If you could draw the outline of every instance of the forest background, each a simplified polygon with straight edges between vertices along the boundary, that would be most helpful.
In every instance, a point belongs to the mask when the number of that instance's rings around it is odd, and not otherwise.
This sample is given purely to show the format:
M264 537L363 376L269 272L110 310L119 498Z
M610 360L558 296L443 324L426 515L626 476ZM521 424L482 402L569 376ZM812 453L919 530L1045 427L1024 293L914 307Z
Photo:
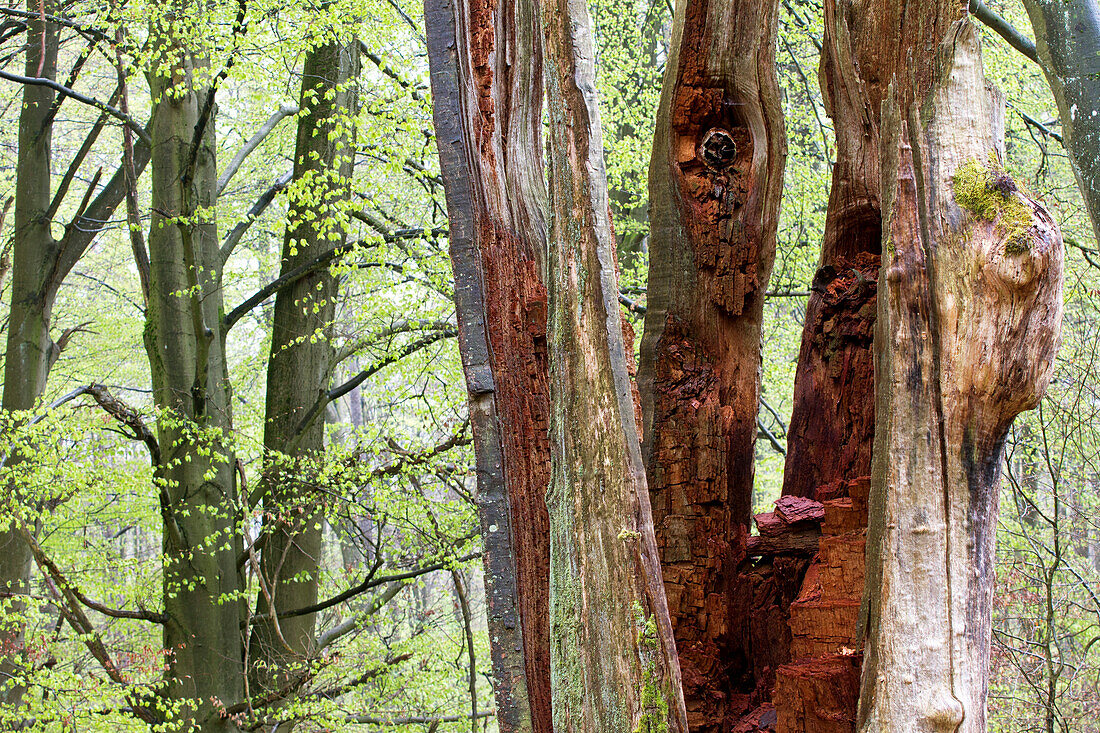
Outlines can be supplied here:
M264 625L275 574L249 551L276 515L287 512L314 527L320 552L314 598L334 600L316 613L318 652L298 658L299 674L251 672L241 699L197 702L248 727L294 721L299 730L494 730L493 701L466 388L457 348L446 212L435 146L422 7L406 0L348 0L287 6L267 0L204 4L162 35L157 2L72 2L0 7L0 189L3 302L21 303L14 198L33 175L50 202L47 228L55 242L82 242L56 284L44 388L26 404L6 398L0 447L9 501L6 532L25 529L37 543L29 594L5 597L5 621L23 620L19 703L0 708L0 722L44 730L143 730L147 715L172 716L148 701L164 688L160 616L172 563L162 545L163 493L174 480L151 457L151 426L172 418L153 393L167 377L150 365L159 232L170 224L142 160L158 77L184 66L212 92L189 102L209 126L191 152L192 175L211 175L213 196L193 207L189 228L208 228L217 256L204 265L223 304L213 309L224 328L224 367L232 419L194 438L195 451L178 461L205 465L200 486L233 473L239 495L224 517L245 541L228 549L245 580L230 600L249 607L239 627L247 633L284 635ZM1054 213L1067 243L1063 342L1051 387L1038 410L1021 416L1009 436L1001 501L990 713L992 731L1100 731L1100 665L1100 253L1064 150L1054 100L1038 66L983 27L985 71L1006 95L1006 167ZM779 495L805 304L817 265L835 146L817 78L823 8L811 0L782 0L777 58L789 147L776 264L765 303L763 381L753 504L764 512ZM673 10L668 2L591 2L597 46L597 70L624 312L639 333L645 312L648 167ZM309 487L308 501L261 501L272 471L264 462L266 412L274 400L269 359L307 342L327 351L307 391L323 449L280 469L283 482ZM25 77L49 76L51 63L26 30L40 12L57 18L53 78L84 97L51 100L45 171L17 165ZM338 255L309 266L324 274L311 281L316 326L302 343L273 345L280 278L314 257L318 242L339 243ZM303 71L325 48L347 56L328 88L302 93ZM294 164L302 130L310 117L330 146L311 153L318 169ZM166 51L163 37L185 37L202 49L187 65ZM198 312L213 306L206 283L198 281L164 291L201 300ZM992 7L1022 31L1031 28L1021 3L992 3ZM109 210L94 208L118 169L123 193Z

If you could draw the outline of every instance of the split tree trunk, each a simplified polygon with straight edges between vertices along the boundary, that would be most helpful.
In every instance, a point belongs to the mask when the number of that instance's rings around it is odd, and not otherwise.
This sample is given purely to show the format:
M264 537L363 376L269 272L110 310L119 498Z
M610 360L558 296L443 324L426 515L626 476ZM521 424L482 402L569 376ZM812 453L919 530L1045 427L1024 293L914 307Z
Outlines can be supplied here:
M243 586L236 561L242 549L235 527L240 518L233 453L223 441L231 430L230 389L225 363L220 256L214 213L217 177L208 60L195 31L190 8L178 4L161 8L163 14L153 19L153 43L159 63L149 74L152 110L152 218L149 233L150 289L145 336L156 405L162 412L158 420L158 437L163 458L156 471L161 490L164 519L164 608L169 620L164 626L166 696L181 707L174 718L204 732L236 729L218 714L218 707L243 699Z
M999 476L1006 431L1017 414L1036 405L1051 376L1059 339L1061 314L1062 244L1058 229L1046 211L998 169L1003 101L985 84L977 33L965 17L946 30L933 63L898 75L894 93L888 94L882 117L882 187L884 246L876 338L876 428L868 554L866 651L860 705L862 731L928 731L985 733L990 631Z
M823 501L824 518L821 541L790 610L791 662L779 668L776 694L780 726L788 731L829 733L855 730L860 682L859 619L865 567L865 528L875 420L873 347L881 245L880 164L880 110L895 72L908 79L908 68L929 69L935 44L959 10L954 0L910 4L877 0L825 0L821 78L825 105L834 125L837 147L820 260L811 286L796 379L782 494Z
M675 641L669 617L638 434L635 396L630 374L632 339L619 311L614 235L612 231L596 88L591 23L584 0L543 0L541 6L547 65L546 78L549 115L551 220L548 277L550 285L550 354L552 477L547 497L551 543L550 571L551 673L554 730L560 733L687 732L687 725Z
M824 41L820 68L824 101L836 133L837 150L819 267L812 283L795 386L795 400L789 433L783 493L806 497L844 495L837 483L869 475L874 431L874 381L871 355L882 228L880 194L880 109L894 75L908 81L899 87L898 94L919 96L927 89L933 50L961 9L957 0L931 0L914 5L896 0L824 0Z
M773 0L688 0L677 4L650 171L651 231L647 314L641 348L639 385L645 422L643 443L658 543L683 675L685 699L692 731L726 730L733 720L767 699L766 668L784 660L781 652L773 660L774 641L785 634L785 619L772 617L756 604L775 590L768 580L752 580L740 574L750 568L744 545L749 532L761 366L761 324L764 295L773 265L786 149L774 62L778 3Z
M277 611L285 612L317 603L319 567L322 550L323 497L309 489L324 452L324 420L306 420L330 382L333 353L331 338L338 284L327 265L310 272L278 292L275 303L270 354L268 363L264 441L266 459L260 489L264 512L261 572L267 587L257 598L258 614L271 615L268 592ZM359 53L357 42L343 43L333 40L308 51L304 63L299 107L305 111L298 119L291 197L281 263L282 276L346 243L346 209L354 163L353 133ZM262 687L280 688L305 672L310 656L316 653L314 613L278 621L269 618L254 625L250 658L259 664L253 677Z
M1096 241L1100 243L1100 6L1096 0L1023 0L1032 22L1039 59L1057 103L1066 148L1070 155L1086 207L1090 215Z
M547 361L546 226L546 194L542 153L542 67L538 9L534 0L483 4L460 0L425 0L425 13L440 164L446 192L461 355L466 376L477 467L478 507L482 530L489 630L498 722L502 733L549 733L552 729L550 700L549 525L545 497L550 478L549 381Z

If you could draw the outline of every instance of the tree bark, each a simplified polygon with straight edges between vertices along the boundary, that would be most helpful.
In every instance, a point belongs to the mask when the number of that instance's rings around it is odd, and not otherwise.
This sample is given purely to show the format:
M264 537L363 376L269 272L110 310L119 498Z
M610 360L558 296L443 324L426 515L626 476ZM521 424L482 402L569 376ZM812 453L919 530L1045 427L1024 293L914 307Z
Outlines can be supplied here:
M875 420L873 345L881 245L880 109L896 73L907 79L908 69L929 70L936 41L959 10L952 0L912 4L879 0L825 0L821 75L825 106L834 124L837 146L820 259L811 285L796 378L782 494L824 501L824 535L790 610L791 662L778 669L779 723L790 731L854 731L859 689L859 611L864 581L864 539Z
M551 543L550 577L551 673L554 730L563 733L688 731L675 643L669 617L638 434L635 396L631 378L631 340L618 308L618 283L595 81L594 54L590 20L583 0L543 0L541 7L547 67L550 148L550 354L552 476L547 496Z
M319 564L322 553L323 497L310 489L324 453L324 421L306 419L330 381L333 353L331 338L338 284L329 267L321 266L276 294L267 377L264 436L265 464L259 489L264 508L261 572L268 590L259 592L256 611L267 618L254 626L249 657L259 664L251 674L261 690L267 687L281 688L306 670L310 656L315 653L315 613L275 621L270 614L314 605L318 599ZM354 165L353 133L359 53L357 40L343 43L333 40L308 51L304 62L294 162L288 217L281 262L281 276L346 243L346 207Z
M11 412L33 408L45 387L53 343L49 334L50 316L59 283L55 283L51 263L56 260L59 243L53 238L47 213L51 198L50 165L53 127L46 119L56 94L47 87L26 85L24 89L19 121L12 259L11 301L7 330L2 409ZM15 709L26 689L21 679L25 605L18 597L30 592L32 556L29 546L20 538L17 524L0 530L0 589L4 594L4 618L0 634L0 698L5 708ZM27 22L26 76L55 77L58 46L58 26L42 23L37 17ZM16 485L5 503L4 514L32 523L37 501Z
M162 492L164 571L164 647L167 652L166 696L179 706L174 719L183 730L192 725L205 732L235 730L232 722L219 716L218 707L243 699L243 649L241 633L243 584L235 562L242 549L236 530L239 514L234 455L224 440L231 429L230 390L225 359L222 313L221 263L214 215L217 175L215 162L214 125L206 50L188 23L192 20L187 7L171 4L152 20L152 42L159 60L149 74L152 114L152 216L149 233L150 289L145 336L156 406L162 411L158 419L158 438L163 456L155 475Z
M1096 0L1025 0L1024 4L1032 23L1039 60L1058 105L1065 146L1070 155L1081 192L1091 220L1096 241L1100 243L1100 6Z
M860 704L860 725L863 730L985 732L995 537L1000 468L1006 431L1017 414L1036 405L1051 376L1061 322L1062 242L1054 220L999 167L1004 102L985 84L977 32L966 17L947 28L932 64L912 64L887 95L882 117L882 184L884 255L876 332L876 429L868 543L866 648Z
M425 0L437 140L447 200L460 347L469 393L469 408L477 462L478 508L482 529L489 629L498 721L501 733L548 733L552 730L550 690L549 523L544 496L550 480L549 385L547 356L546 229L546 197L542 151L542 51L537 6L533 0L483 4L460 0Z
M764 682L753 678L767 663L757 664L769 644L754 644L752 636L785 623L756 614L756 595L743 590L762 586L738 575L750 567L745 545L749 532L761 363L761 325L764 295L773 265L786 147L774 62L778 3L771 0L688 0L677 5L650 170L651 227L647 314L642 342L639 382L644 419L643 446L665 581L684 680L684 692L692 731L722 730L766 697Z

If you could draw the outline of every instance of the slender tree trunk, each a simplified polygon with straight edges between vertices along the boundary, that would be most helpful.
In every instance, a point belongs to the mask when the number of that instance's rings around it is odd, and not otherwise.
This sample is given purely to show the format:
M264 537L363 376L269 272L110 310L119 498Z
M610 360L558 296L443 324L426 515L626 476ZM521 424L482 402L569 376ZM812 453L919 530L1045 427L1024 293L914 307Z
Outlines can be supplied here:
M554 731L567 732L688 731L676 648L666 600L638 434L635 393L631 382L632 340L619 311L614 237L611 226L595 76L590 20L583 0L542 0L542 18L546 52L550 142L550 341L552 477L547 502L550 518L551 556L550 593L551 667Z
M158 435L163 457L157 469L164 515L164 595L167 698L180 706L176 715L181 730L192 724L202 731L232 731L236 726L219 716L218 707L243 699L242 584L236 560L242 550L237 533L239 514L234 456L224 440L231 428L230 391L225 361L220 278L221 263L214 214L217 174L215 163L213 106L209 87L208 61L188 9L178 5L162 9L163 14L153 19L153 43L159 63L149 74L152 103L152 218L148 238L151 279L145 338L153 382L155 404L162 412L158 420Z
M643 443L665 583L683 672L685 697L692 731L727 730L732 721L767 699L767 677L784 658L769 642L785 634L785 619L772 617L763 596L775 591L768 580L756 583L741 574L751 567L745 549L750 524L761 363L761 325L764 295L773 265L786 147L774 61L778 3L771 0L687 0L677 5L650 171L651 228L648 309L642 342L639 382L645 425Z
M270 616L269 593L276 610L283 612L315 604L318 598L318 576L322 547L323 497L309 489L324 453L324 422L319 418L303 422L329 384L333 354L331 339L338 284L328 267L323 267L295 281L276 295L267 380L264 444L266 459L259 493L265 507L261 572L264 584L257 601L258 614ZM348 43L331 41L307 52L304 64L297 132L290 206L280 272L287 273L345 243L346 210L354 164L353 127L355 123L359 49L355 40ZM315 615L309 614L278 621L270 618L254 625L249 658L259 664L252 676L260 688L285 686L293 676L303 673L315 648Z
M53 133L58 101L52 89L38 85L25 85L19 121L11 281L11 302L8 320L2 405L5 411L31 410L45 391L48 374L61 349L50 337L53 307L60 286L122 199L126 189L124 170L120 167L56 237L52 234L58 207L53 201L66 193L53 190L51 173ZM17 597L26 591L31 571L31 553L14 528L0 530L0 595L12 594L0 633L0 705L14 710L24 692L18 680L23 641L22 606ZM42 24L37 16L28 19L25 76L56 78L59 33L56 24ZM37 507L36 500L15 486L2 513L18 515L33 526ZM149 159L149 147L143 143L135 146L134 173L139 176ZM86 137L94 144L107 121L102 116ZM27 6L37 14L39 3L33 2ZM50 14L53 3L47 1L43 9ZM8 456L9 467L19 456Z
M47 118L56 94L48 87L27 85L24 89L19 121L10 310L8 319L3 391L3 410L10 412L32 409L45 388L53 344L49 334L50 318L59 282L51 271L61 245L53 238L47 213L51 199L51 165L52 125ZM29 592L32 558L28 545L20 539L16 525L0 530L0 589L5 603L0 632L0 700L8 710L17 706L24 692L21 676L25 604L18 597ZM55 77L59 28L35 18L28 21L25 75ZM37 501L16 486L5 501L4 512L33 525Z
M479 515L481 520L493 671L496 682L497 721L502 733L550 733L550 625L548 620L549 524L544 496L550 480L549 397L546 334L547 327L545 189L542 155L542 66L538 11L534 0L484 5L461 0L426 0L425 7L439 153L447 197L460 349L466 374L477 465Z
M887 96L882 118L882 187L884 247L876 337L876 430L871 500L867 580L868 630L860 706L862 731L936 731L985 732L995 536L1000 467L1006 431L1017 414L1036 405L1049 380L1059 340L1061 313L1062 243L1054 220L999 168L1001 99L985 82L976 30L965 17L948 28L937 46L934 64L911 64Z
M1023 0L1033 26L1038 56L1058 106L1065 146L1070 155L1086 207L1090 215L1096 241L1100 242L1100 6L1096 0Z

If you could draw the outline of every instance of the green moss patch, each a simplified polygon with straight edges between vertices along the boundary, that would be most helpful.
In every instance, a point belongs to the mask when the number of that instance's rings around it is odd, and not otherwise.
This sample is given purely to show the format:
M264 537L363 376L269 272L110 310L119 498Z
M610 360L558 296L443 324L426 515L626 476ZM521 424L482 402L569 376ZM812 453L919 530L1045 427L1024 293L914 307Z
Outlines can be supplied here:
M976 218L994 222L1007 236L1005 247L1006 254L1022 254L1030 249L1029 231L1032 226L1032 210L1015 180L997 164L985 165L977 160L970 160L958 168L952 179L954 195L957 203Z

